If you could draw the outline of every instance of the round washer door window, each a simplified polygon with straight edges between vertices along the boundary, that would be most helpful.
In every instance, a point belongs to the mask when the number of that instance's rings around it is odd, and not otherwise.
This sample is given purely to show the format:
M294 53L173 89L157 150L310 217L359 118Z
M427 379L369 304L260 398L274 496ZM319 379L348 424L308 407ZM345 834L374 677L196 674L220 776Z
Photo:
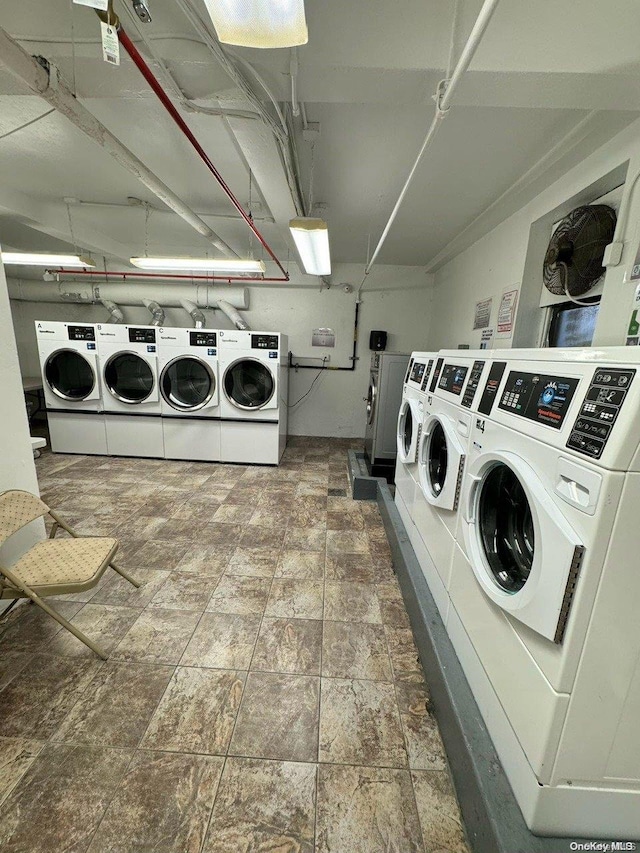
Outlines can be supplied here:
M95 386L96 377L93 368L81 354L75 351L65 349L53 353L47 360L45 366L45 378L53 393L64 400L79 401L86 399L93 390Z
M369 425L373 423L375 412L377 393L377 385L375 376L371 376L367 397L367 422Z
M446 481L448 465L448 458L449 454L445 432L441 423L437 420L431 431L428 442L427 452L428 456L427 461L427 473L429 485L434 496L438 497L441 493L444 487Z
M407 405L405 410L404 421L404 425L402 435L402 444L405 456L409 456L411 449L414 430L414 421L413 412L411 406Z
M167 403L177 410L182 411L194 411L203 408L212 398L215 393L216 387L215 376L210 366L198 358L191 356L183 356L175 359L164 367L161 377L161 390L163 397Z
M535 544L533 519L528 498L520 480L511 468L502 462L490 469L483 480L478 499L478 517L480 542L494 580L504 590L510 593L516 593L523 588L529 577L533 563Z
M150 396L153 390L155 381L152 369L146 360L135 353L126 352L114 355L108 361L105 367L104 374L105 384L112 395L122 402L132 404L143 402Z
M275 383L273 375L266 365L254 359L245 358L238 361L228 367L224 377L224 387L225 393L229 400L240 409L251 410L259 409L267 404L273 397L275 390Z

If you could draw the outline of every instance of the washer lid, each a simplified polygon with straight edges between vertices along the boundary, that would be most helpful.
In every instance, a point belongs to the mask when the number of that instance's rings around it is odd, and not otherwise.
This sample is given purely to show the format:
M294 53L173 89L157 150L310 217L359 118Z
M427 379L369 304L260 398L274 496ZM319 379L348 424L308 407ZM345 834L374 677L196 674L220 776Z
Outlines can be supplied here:
M425 421L419 445L418 455L420 484L425 500L443 510L453 511L457 510L466 456L464 448L456 432L453 422L446 415L432 414Z
M267 365L256 359L249 357L245 357L237 360L226 368L223 381L223 386L226 397L236 407L243 410L257 410L268 404L273 397L276 390L276 382L274 374Z
M133 405L152 399L157 400L157 394L155 373L148 361L138 353L126 351L117 353L111 356L106 363L104 369L104 382L111 395L121 402Z
M95 366L95 356L87 357L76 350L66 349L57 350L47 357L43 372L48 386L55 395L65 401L81 401L97 398L97 378Z
M217 386L216 378L213 368L207 362L195 356L184 355L176 358L165 365L160 378L160 391L165 401L176 410L186 412L200 410L209 404L216 394Z

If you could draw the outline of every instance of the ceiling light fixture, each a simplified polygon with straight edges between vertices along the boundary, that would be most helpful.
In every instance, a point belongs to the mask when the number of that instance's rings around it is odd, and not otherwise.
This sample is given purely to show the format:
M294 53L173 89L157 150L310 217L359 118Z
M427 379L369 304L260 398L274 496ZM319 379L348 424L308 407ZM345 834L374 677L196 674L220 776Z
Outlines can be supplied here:
M15 265L34 266L78 268L93 267L97 266L95 260L88 256L80 255L46 254L34 253L12 252L3 251L0 255L2 262L6 265Z
M264 262L260 260L244 259L227 259L180 257L133 257L129 260L133 265L142 269L158 271L202 271L264 274L266 270Z
M331 262L328 231L328 226L325 220L311 217L299 217L291 220L289 224L290 230L303 263L306 273L312 275L323 276L331 274Z
M205 0L205 4L214 24L219 40L224 43L245 47L260 48L288 48L306 44L308 40L308 32L305 15L304 0Z

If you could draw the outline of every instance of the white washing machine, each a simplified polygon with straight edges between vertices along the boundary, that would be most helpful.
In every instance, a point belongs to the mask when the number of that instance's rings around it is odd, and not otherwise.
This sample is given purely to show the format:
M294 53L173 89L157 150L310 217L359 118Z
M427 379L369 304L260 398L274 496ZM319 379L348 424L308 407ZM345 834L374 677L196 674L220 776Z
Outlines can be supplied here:
M220 434L220 408L218 362L218 332L214 330L187 328L159 328L158 362L165 458L215 462L221 459Z
M447 628L528 826L537 834L636 840L640 838L640 620L640 576L636 546L640 491L640 353L632 348L577 350L512 351L489 417L475 416L461 500L461 528L468 554L456 544L450 588L451 604Z
M410 540L415 550L416 531L413 517L416 485L418 481L417 460L418 445L424 414L424 407L428 392L428 385L436 357L436 353L420 352L413 352L406 371L400 408L397 419L396 438L397 455L395 473L395 502Z
M107 453L105 425L101 409L100 380L96 347L96 328L93 324L35 321L35 328L42 374L44 393L50 437L50 445L53 452L103 455Z
M490 360L488 351L468 352L444 351L439 354L429 387L417 451L418 484L416 488L413 517L420 541L417 549L423 552L421 563L432 593L442 617L446 621L449 604L448 590L459 516L459 501L468 448L473 412L479 400L478 389L489 370Z
M221 436L221 461L234 463L278 465L286 446L288 417L288 337L277 333L230 330L219 331L219 353Z
M370 473L374 476L387 476L393 474L397 457L397 442L396 433L398 412L401 407L404 383L410 359L408 354L373 352L371 358L370 375L368 392L365 400L367 417L364 446L365 457Z
M159 329L155 327L104 324L96 326L108 454L113 455L159 458L164 457L164 444L161 403L159 389L158 352Z

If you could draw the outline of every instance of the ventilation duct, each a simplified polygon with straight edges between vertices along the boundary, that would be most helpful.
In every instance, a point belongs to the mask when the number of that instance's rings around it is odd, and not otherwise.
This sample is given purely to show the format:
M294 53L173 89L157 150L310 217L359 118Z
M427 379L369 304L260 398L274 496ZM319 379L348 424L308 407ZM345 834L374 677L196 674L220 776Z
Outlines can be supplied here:
M194 323L194 328L201 329L205 327L206 321L204 313L194 303L187 300L181 300L181 306L191 317Z
M161 307L159 303L154 300L143 299L142 304L148 309L152 316L152 325L158 327L164 325L165 319L165 310Z
M218 300L217 306L228 318L238 330L246 331L250 329L249 324L245 321L240 313L228 302L224 300Z
M106 299L102 299L101 302L103 306L107 309L110 315L108 323L113 324L118 324L124 322L124 315L121 309L113 301Z

